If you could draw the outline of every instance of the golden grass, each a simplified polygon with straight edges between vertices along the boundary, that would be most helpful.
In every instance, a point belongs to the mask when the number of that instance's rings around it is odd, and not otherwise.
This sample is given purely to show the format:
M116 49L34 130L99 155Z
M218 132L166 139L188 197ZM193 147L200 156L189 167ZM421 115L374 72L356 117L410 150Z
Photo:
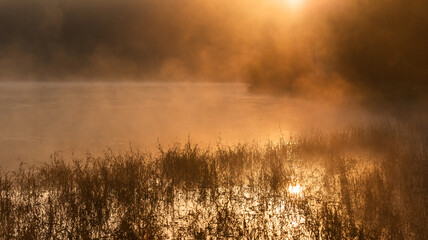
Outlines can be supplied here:
M50 162L44 165L31 167L23 165L15 172L3 172L0 176L0 239L209 239L398 239L427 239L428 207L428 171L427 131L423 124L413 128L389 124L372 126L352 126L331 134L314 133L260 146L256 143L245 143L232 146L219 145L211 148L203 148L189 142L182 145L178 143L166 149L160 147L157 154L142 153L134 150L119 155L108 150L103 156L66 160L60 154L53 154ZM288 192L289 186L301 185L301 193Z

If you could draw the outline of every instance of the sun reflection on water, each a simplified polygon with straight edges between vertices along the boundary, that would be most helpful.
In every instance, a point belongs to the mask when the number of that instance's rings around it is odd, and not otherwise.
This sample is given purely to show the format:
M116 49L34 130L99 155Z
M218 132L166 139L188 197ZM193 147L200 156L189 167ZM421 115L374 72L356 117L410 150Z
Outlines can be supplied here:
M290 194L294 194L297 195L301 194L303 189L300 185L301 184L298 184L294 185L289 185L288 190Z

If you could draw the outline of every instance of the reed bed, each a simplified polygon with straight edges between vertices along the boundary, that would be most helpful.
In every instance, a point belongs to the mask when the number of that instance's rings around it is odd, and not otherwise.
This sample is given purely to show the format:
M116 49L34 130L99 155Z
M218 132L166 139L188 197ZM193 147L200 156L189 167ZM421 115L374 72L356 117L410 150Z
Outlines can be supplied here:
M124 153L105 152L102 156L87 155L86 159L65 159L58 153L53 154L49 163L37 166L22 164L18 170L0 173L0 239L7 239L428 239L428 173L427 129L423 123L413 128L388 123L368 126L352 126L333 133L313 132L295 137L285 137L276 142L271 142L262 145L256 142L238 144L233 146L219 144L205 148L189 142L178 144L165 148L160 146L158 153L146 153L131 149Z

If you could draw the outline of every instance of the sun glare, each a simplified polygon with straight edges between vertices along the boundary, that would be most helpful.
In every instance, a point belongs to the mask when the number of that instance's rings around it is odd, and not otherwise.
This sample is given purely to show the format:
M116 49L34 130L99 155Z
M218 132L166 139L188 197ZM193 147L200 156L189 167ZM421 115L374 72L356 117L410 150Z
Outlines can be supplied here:
M289 185L288 191L290 192L288 193L295 194L300 194L302 191L302 186L301 188L300 184L296 184L298 185Z
M303 5L304 1L305 0L287 0L287 2L290 8L295 9L299 8Z

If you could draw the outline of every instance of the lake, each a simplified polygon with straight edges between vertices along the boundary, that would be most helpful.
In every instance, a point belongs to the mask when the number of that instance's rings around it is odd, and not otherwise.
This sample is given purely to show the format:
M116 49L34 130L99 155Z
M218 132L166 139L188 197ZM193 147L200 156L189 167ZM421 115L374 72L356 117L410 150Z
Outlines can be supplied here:
M51 153L59 151L68 159L72 154L84 157L86 153L99 154L110 148L114 151L123 151L132 148L151 151L156 150L158 144L170 145L177 141L182 142L188 139L206 146L214 146L220 142L226 144L255 140L263 142L269 139L274 141L283 135L287 138L290 134L313 129L329 129L346 126L347 124L367 120L363 111L344 106L334 107L325 104L274 96L252 94L247 91L247 86L242 83L189 83L117 82L113 83L93 82L89 83L79 82L68 83L46 82L2 82L0 86L0 165L2 169L15 169L21 161L28 163L48 161Z

